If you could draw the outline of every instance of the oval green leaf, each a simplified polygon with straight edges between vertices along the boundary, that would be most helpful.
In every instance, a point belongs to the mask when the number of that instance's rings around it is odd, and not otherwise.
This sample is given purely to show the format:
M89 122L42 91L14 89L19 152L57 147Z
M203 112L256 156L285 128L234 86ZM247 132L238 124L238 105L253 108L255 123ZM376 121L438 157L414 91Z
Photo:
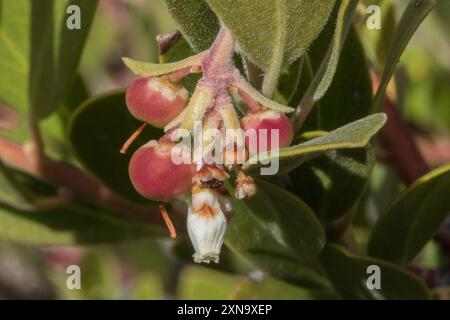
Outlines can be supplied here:
M323 229L311 209L298 198L286 191L270 183L258 180L257 182L258 190L257 194L249 200L237 200L233 195L234 214L229 223L226 240L227 246L236 253L273 276L293 283L316 287L322 287L328 285L317 265L316 259L324 246L325 238Z
M302 163L318 155L330 150L361 148L367 145L371 137L377 133L383 126L387 119L385 114L379 113L367 117L351 123L328 133L328 134L301 144L281 149L276 153L261 154L251 158L242 166L245 171L254 170L263 166L263 163L280 161L280 169L279 173L285 173L297 167Z
M312 110L301 127L301 131L323 130L330 131L369 115L372 101L372 86L364 49L354 28L350 28L342 49L333 79L322 99L316 102ZM301 79L293 92L288 86L281 87L280 93L289 101L290 106L297 107L308 89L309 84L325 59L325 54L334 34L336 17L332 16L324 30L314 42L308 52L304 57L303 67L301 71ZM288 82L296 82L297 76L295 72L289 72L281 77L281 84Z
M30 48L29 101L32 115L41 118L48 116L59 104L68 92L75 80L78 64L95 14L98 0L81 0L77 1L69 0L63 1L47 0L31 1L31 23ZM70 24L76 22L76 14L83 16L79 18L79 26L75 26L75 29L68 29ZM78 6L79 11L69 11L71 5ZM24 15L23 11L20 15Z
M374 163L374 156L371 147L356 149L329 151L306 163L304 163L289 173L289 180L292 186L292 192L298 196L310 206L321 221L325 224L330 223L344 216L351 211L363 194L367 185Z
M2 135L21 143L26 140L29 135L28 128L28 118L30 114L30 107L37 117L46 116L53 111L66 96L75 80L79 59L95 12L97 1L84 0L75 2L65 0L57 1L53 0L35 1L20 0L22 1L0 1L0 8L0 80L0 100L18 112L23 119L13 131L0 130ZM67 30L66 23L67 14L66 9L69 4L78 4L82 11L81 30Z
M256 89L251 86L238 71L235 75L237 80L236 85L238 88L243 90L257 102L266 108L280 112L286 113L290 113L294 111L294 109L290 107L282 105L274 101L267 98L263 95L259 93Z
M273 73L271 69L280 69L284 62L291 63L303 54L322 30L328 19L335 4L335 0L267 0L263 1L257 0L240 1L228 0L206 0L213 10L224 24L230 29L241 48L248 56L254 62L267 72Z
M120 152L121 147L128 138L142 123L131 116L126 106L125 99L125 94L123 90L119 90L96 97L85 102L72 116L69 128L69 139L76 154L84 167L111 189L117 193L132 201L149 202L137 193L131 183L128 174L128 164L132 155L137 148L152 139L158 139L162 134L162 130L147 126L142 133L135 141L124 156Z
M358 4L359 0L343 0L339 8L333 39L327 52L326 57L318 71L311 87L312 97L314 101L320 100L326 92L331 84L334 78L340 58L341 51L351 27L353 14Z
M208 49L213 42L220 28L219 22L215 14L204 0L164 0L172 17L175 19L180 30L193 49L197 52Z
M450 212L450 202L448 198L450 187L450 164L437 169L422 177L400 194L386 210L381 216L376 224L369 241L368 252L370 255L401 264L406 264L417 255L429 240L431 240L434 234Z
M328 277L338 294L345 299L362 299L373 300L396 299L431 299L431 295L426 286L417 276L391 263L385 261L364 256L359 256L351 254L343 248L336 245L329 244L325 248L320 257L320 262ZM379 275L379 289L371 285L377 285L376 278Z
M382 108L385 94L389 83L394 73L401 56L415 32L422 22L430 12L436 3L435 0L411 0L402 17L393 36L384 68L378 89L373 102L372 109L373 112L379 112Z
M151 63L143 62L131 59L126 57L122 58L123 61L128 68L133 71L134 74L141 76L159 76L171 73L189 67L196 65L200 65L201 60L199 55L195 55L176 62L166 63Z

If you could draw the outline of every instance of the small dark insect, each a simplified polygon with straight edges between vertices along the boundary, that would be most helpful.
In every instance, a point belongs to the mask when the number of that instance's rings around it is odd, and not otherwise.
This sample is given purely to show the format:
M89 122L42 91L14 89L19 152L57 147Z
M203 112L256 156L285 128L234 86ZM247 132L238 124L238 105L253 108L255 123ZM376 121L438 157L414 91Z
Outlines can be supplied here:
M208 181L204 181L202 182L202 186L213 189L218 189L223 187L224 183L223 181L214 178Z

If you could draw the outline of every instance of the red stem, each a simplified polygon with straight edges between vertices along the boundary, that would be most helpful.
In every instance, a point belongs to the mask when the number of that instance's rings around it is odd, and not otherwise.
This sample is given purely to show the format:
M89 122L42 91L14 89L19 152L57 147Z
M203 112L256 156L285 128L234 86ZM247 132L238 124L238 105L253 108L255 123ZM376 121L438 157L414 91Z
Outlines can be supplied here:
M380 139L387 151L389 159L399 175L406 185L409 185L420 177L428 172L428 166L418 149L407 125L399 114L396 107L389 98L385 98L384 111L388 117L388 121L380 133Z
M429 171L428 165L419 151L417 146L407 124L399 113L397 107L391 99L386 93L384 103L384 111L387 115L388 119L386 124L382 129L379 136L381 141L387 152L388 158L398 174L405 184L409 185ZM371 74L372 76L373 90L376 92L379 86L380 80L378 74L372 70Z
M77 168L62 162L55 161L45 156L42 157L39 162L35 161L26 149L4 138L0 138L0 159L7 165L20 171L25 172L37 178L59 187L63 187L71 192L76 198L116 212L130 214L150 221L156 223L160 223L160 215L157 209L135 204L124 199L118 196L97 180L88 176Z

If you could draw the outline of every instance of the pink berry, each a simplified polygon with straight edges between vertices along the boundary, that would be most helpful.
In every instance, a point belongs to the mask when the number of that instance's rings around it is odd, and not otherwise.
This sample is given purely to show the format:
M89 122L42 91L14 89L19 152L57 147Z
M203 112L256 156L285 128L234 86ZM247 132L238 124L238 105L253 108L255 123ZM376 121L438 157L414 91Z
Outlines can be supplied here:
M246 135L246 144L251 156L252 155L274 149L276 145L272 143L271 139L272 131L277 129L279 138L278 147L281 148L289 146L293 138L293 127L288 117L282 113L270 110L262 110L249 113L241 119L241 125ZM259 139L265 137L260 130L267 129L267 150L262 150ZM253 129L256 135L256 139L255 143L251 143L251 134L249 130Z
M159 142L153 140L138 149L133 155L129 164L129 175L132 183L137 191L142 195L147 198L158 201L163 201L172 200L180 197L189 192L192 185L192 176L196 167L191 164L174 164L171 154L176 143L164 142Z
M186 105L188 98L188 93L186 89L179 84L171 82L165 78L146 77L142 77L135 80L128 88L126 94L126 103L131 114L136 118L150 124L155 127L162 128L179 115Z

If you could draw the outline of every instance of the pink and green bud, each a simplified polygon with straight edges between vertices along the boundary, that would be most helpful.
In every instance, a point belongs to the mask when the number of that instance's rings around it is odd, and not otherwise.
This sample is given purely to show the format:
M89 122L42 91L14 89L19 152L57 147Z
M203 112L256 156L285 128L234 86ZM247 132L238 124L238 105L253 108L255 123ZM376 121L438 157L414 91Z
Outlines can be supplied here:
M175 164L172 160L171 156L173 148L175 148L175 144L167 142L160 142L152 140L137 150L133 155L129 164L129 174L132 184L139 193L145 197L157 201L166 201L176 199L184 196L189 192L192 184L192 177L195 169L193 165L189 164Z
M241 124L246 136L246 145L250 155L266 152L278 148L289 146L293 138L293 127L288 117L282 113L271 110L262 110L247 114L246 116L241 119ZM273 137L277 137L277 141L272 141ZM255 137L252 142L251 137Z
M171 82L165 78L147 77L142 77L135 80L128 88L126 94L126 101L129 111L134 117L155 127L162 128L172 121L182 112L186 105L189 95L186 89L179 84Z

